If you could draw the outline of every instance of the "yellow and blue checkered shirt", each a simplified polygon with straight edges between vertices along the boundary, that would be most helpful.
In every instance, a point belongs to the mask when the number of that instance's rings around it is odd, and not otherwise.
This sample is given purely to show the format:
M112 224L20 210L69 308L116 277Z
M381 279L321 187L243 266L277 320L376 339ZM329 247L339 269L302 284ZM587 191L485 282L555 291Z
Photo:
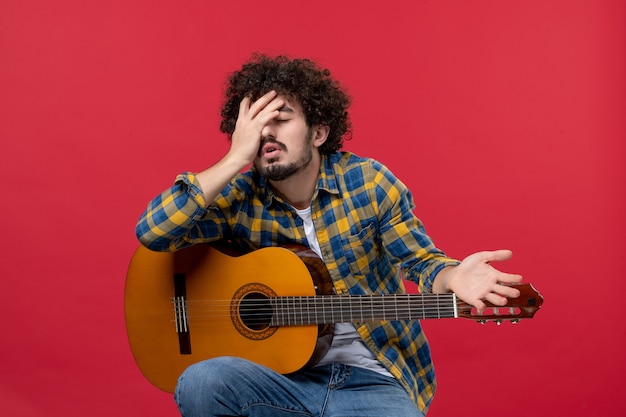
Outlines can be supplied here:
M332 278L336 293L353 295L399 293L406 292L401 277L415 281L421 292L431 292L434 277L442 268L459 263L435 247L418 218L413 214L414 204L410 190L381 163L346 152L323 156L319 180L311 204L312 217L323 258ZM146 247L159 251L172 251L198 243L207 243L225 239L249 245L248 249L288 244L308 245L302 221L294 209L273 192L266 180L251 169L234 178L215 200L207 206L194 174L185 173L178 176L173 186L152 200L137 224L136 232L139 239ZM421 410L425 413L433 398L436 386L435 375L428 343L418 320L355 323L355 327L365 343L378 359L403 385Z

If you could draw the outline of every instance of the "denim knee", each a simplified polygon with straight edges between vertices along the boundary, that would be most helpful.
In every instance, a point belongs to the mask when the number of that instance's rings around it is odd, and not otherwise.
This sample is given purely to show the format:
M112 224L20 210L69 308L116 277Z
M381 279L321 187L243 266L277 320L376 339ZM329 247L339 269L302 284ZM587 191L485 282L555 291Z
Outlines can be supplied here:
M233 378L239 378L242 359L230 357L217 357L190 365L179 377L174 396L176 402L182 415L187 416L194 416L204 414L222 400L232 398L234 392L231 382L234 382Z
M239 378L239 374L245 366L246 361L242 359L233 357L217 357L190 365L180 376L178 382L178 386L183 385L183 380L185 389L192 387L198 389L210 389L212 393L221 386L227 386L229 378Z

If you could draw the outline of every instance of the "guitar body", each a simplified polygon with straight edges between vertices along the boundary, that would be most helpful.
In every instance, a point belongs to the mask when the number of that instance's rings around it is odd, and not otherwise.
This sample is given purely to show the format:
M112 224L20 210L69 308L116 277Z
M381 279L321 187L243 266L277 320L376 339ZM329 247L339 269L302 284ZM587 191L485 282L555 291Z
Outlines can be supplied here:
M125 289L125 318L131 350L140 370L151 383L168 392L173 392L179 376L189 365L207 359L222 356L238 356L269 367L283 374L295 372L325 354L332 338L332 326L314 325L272 327L251 325L240 318L238 300L251 296L312 296L333 290L326 272L322 282L311 281L317 275L319 258L306 252L279 247L265 248L236 257L227 255L208 245L198 245L173 253L155 252L140 246L133 256L128 271ZM177 323L175 316L176 305L173 299L182 290L186 295L185 307L187 318L184 323ZM193 300L207 300L220 301L212 307L195 306ZM179 327L186 331L181 338Z
M461 317L481 322L509 320L514 323L533 316L543 304L543 297L529 284L513 284L520 292L520 296L509 300L504 308L487 303L487 310L479 312L472 306L456 298L455 294L375 294L359 296L334 295L331 279L323 261L309 249L300 246L263 248L243 255L227 254L210 245L197 245L173 253L152 251L140 246L132 257L127 275L125 291L125 318L131 350L142 373L154 385L168 392L173 392L180 374L192 363L221 356L237 356L266 366L282 374L289 374L316 363L329 349L333 335L333 323L454 318Z

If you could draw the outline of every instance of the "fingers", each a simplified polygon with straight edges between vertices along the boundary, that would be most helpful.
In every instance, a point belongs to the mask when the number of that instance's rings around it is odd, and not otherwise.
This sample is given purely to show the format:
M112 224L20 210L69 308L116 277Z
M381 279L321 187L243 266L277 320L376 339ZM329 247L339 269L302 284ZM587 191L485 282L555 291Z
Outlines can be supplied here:
M475 307L479 313L483 312L487 307L485 303L483 301L479 300L475 300L474 302L470 302L469 304Z
M517 289L507 285L504 285L500 283L499 283L494 286L492 293L496 294L502 297L509 298L516 298L520 296L520 291Z
M238 119L242 119L248 112L250 105L250 101L251 101L250 97L246 96L240 103L238 117Z
M512 251L508 250L497 250L493 251L480 252L482 258L485 263L489 264L489 270L491 271L492 279L497 283L513 284L521 282L522 276L518 274L505 273L498 270L491 265L491 262L505 261L511 259L512 255ZM511 291L505 291L508 295Z
M510 250L503 249L501 250L487 251L481 252L485 261L488 262L492 262L505 261L511 259L513 254Z
M508 302L508 298L515 298L519 297L520 293L517 289L512 288L505 285L497 285L493 291L489 292L479 299L469 300L468 299L468 303L476 307L478 311L484 311L487 307L487 302L494 306L505 306Z
M519 296L519 291L515 290L507 295L500 293L493 292L489 293L481 299L472 301L470 304L474 306L477 310L480 313L486 310L488 306L487 303L493 306L500 307L505 306L508 302L508 298L515 298Z
M484 310L488 304L495 306L503 306L507 304L509 298L515 298L520 296L520 291L510 285L522 281L522 275L505 273L494 268L493 262L509 260L513 253L509 250L497 250L473 253L464 260L450 282L450 289L467 302L475 307L480 311Z
M261 115L270 115L281 107L284 103L279 99L277 99L277 92L272 90L258 99L252 104L251 99L248 95L240 102L239 118L247 117L250 121L251 120Z
M228 155L236 157L236 160L246 164L251 163L257 155L262 137L262 131L274 118L278 117L280 108L285 104L284 100L278 97L276 91L270 91L255 101L249 96L244 97L240 103L238 116L235 127L231 137L231 147Z
M497 282L498 283L507 284L511 284L520 283L522 280L522 275L516 274L505 273L496 270L497 274L496 278Z
M492 292L486 294L483 298L479 300L475 300L471 304L476 308L478 312L483 312L487 307L487 302L494 306L500 307L505 306L508 302L508 298L515 298L519 297L520 293L517 289L512 288L506 285L497 284Z
M270 91L252 103L251 96L244 97L240 103L238 117L232 137L234 143L241 141L249 143L250 148L246 145L246 153L253 157L257 150L253 148L261 139L262 131L273 119L277 118L280 113L280 108L285 104L283 100L278 97L276 91Z

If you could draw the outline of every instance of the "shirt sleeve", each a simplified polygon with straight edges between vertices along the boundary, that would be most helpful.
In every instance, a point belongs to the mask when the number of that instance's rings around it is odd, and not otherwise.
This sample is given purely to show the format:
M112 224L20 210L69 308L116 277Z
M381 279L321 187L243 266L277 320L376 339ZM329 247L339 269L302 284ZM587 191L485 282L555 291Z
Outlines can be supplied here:
M206 202L200 186L194 174L186 172L177 176L174 185L150 201L147 208L140 218L136 226L136 236L141 243L148 248L157 251L173 251L196 243L213 241L219 239L223 234L219 225L220 221L208 222L209 212L219 211L206 209ZM219 213L212 214L218 217Z
M376 200L379 207L382 241L386 250L399 264L404 277L417 283L420 291L424 293L432 292L432 286L437 273L446 267L458 265L460 261L447 257L443 251L436 247L433 241L428 235L422 222L414 213L415 206L411 191L382 164L374 164L375 172L374 181L376 185Z

